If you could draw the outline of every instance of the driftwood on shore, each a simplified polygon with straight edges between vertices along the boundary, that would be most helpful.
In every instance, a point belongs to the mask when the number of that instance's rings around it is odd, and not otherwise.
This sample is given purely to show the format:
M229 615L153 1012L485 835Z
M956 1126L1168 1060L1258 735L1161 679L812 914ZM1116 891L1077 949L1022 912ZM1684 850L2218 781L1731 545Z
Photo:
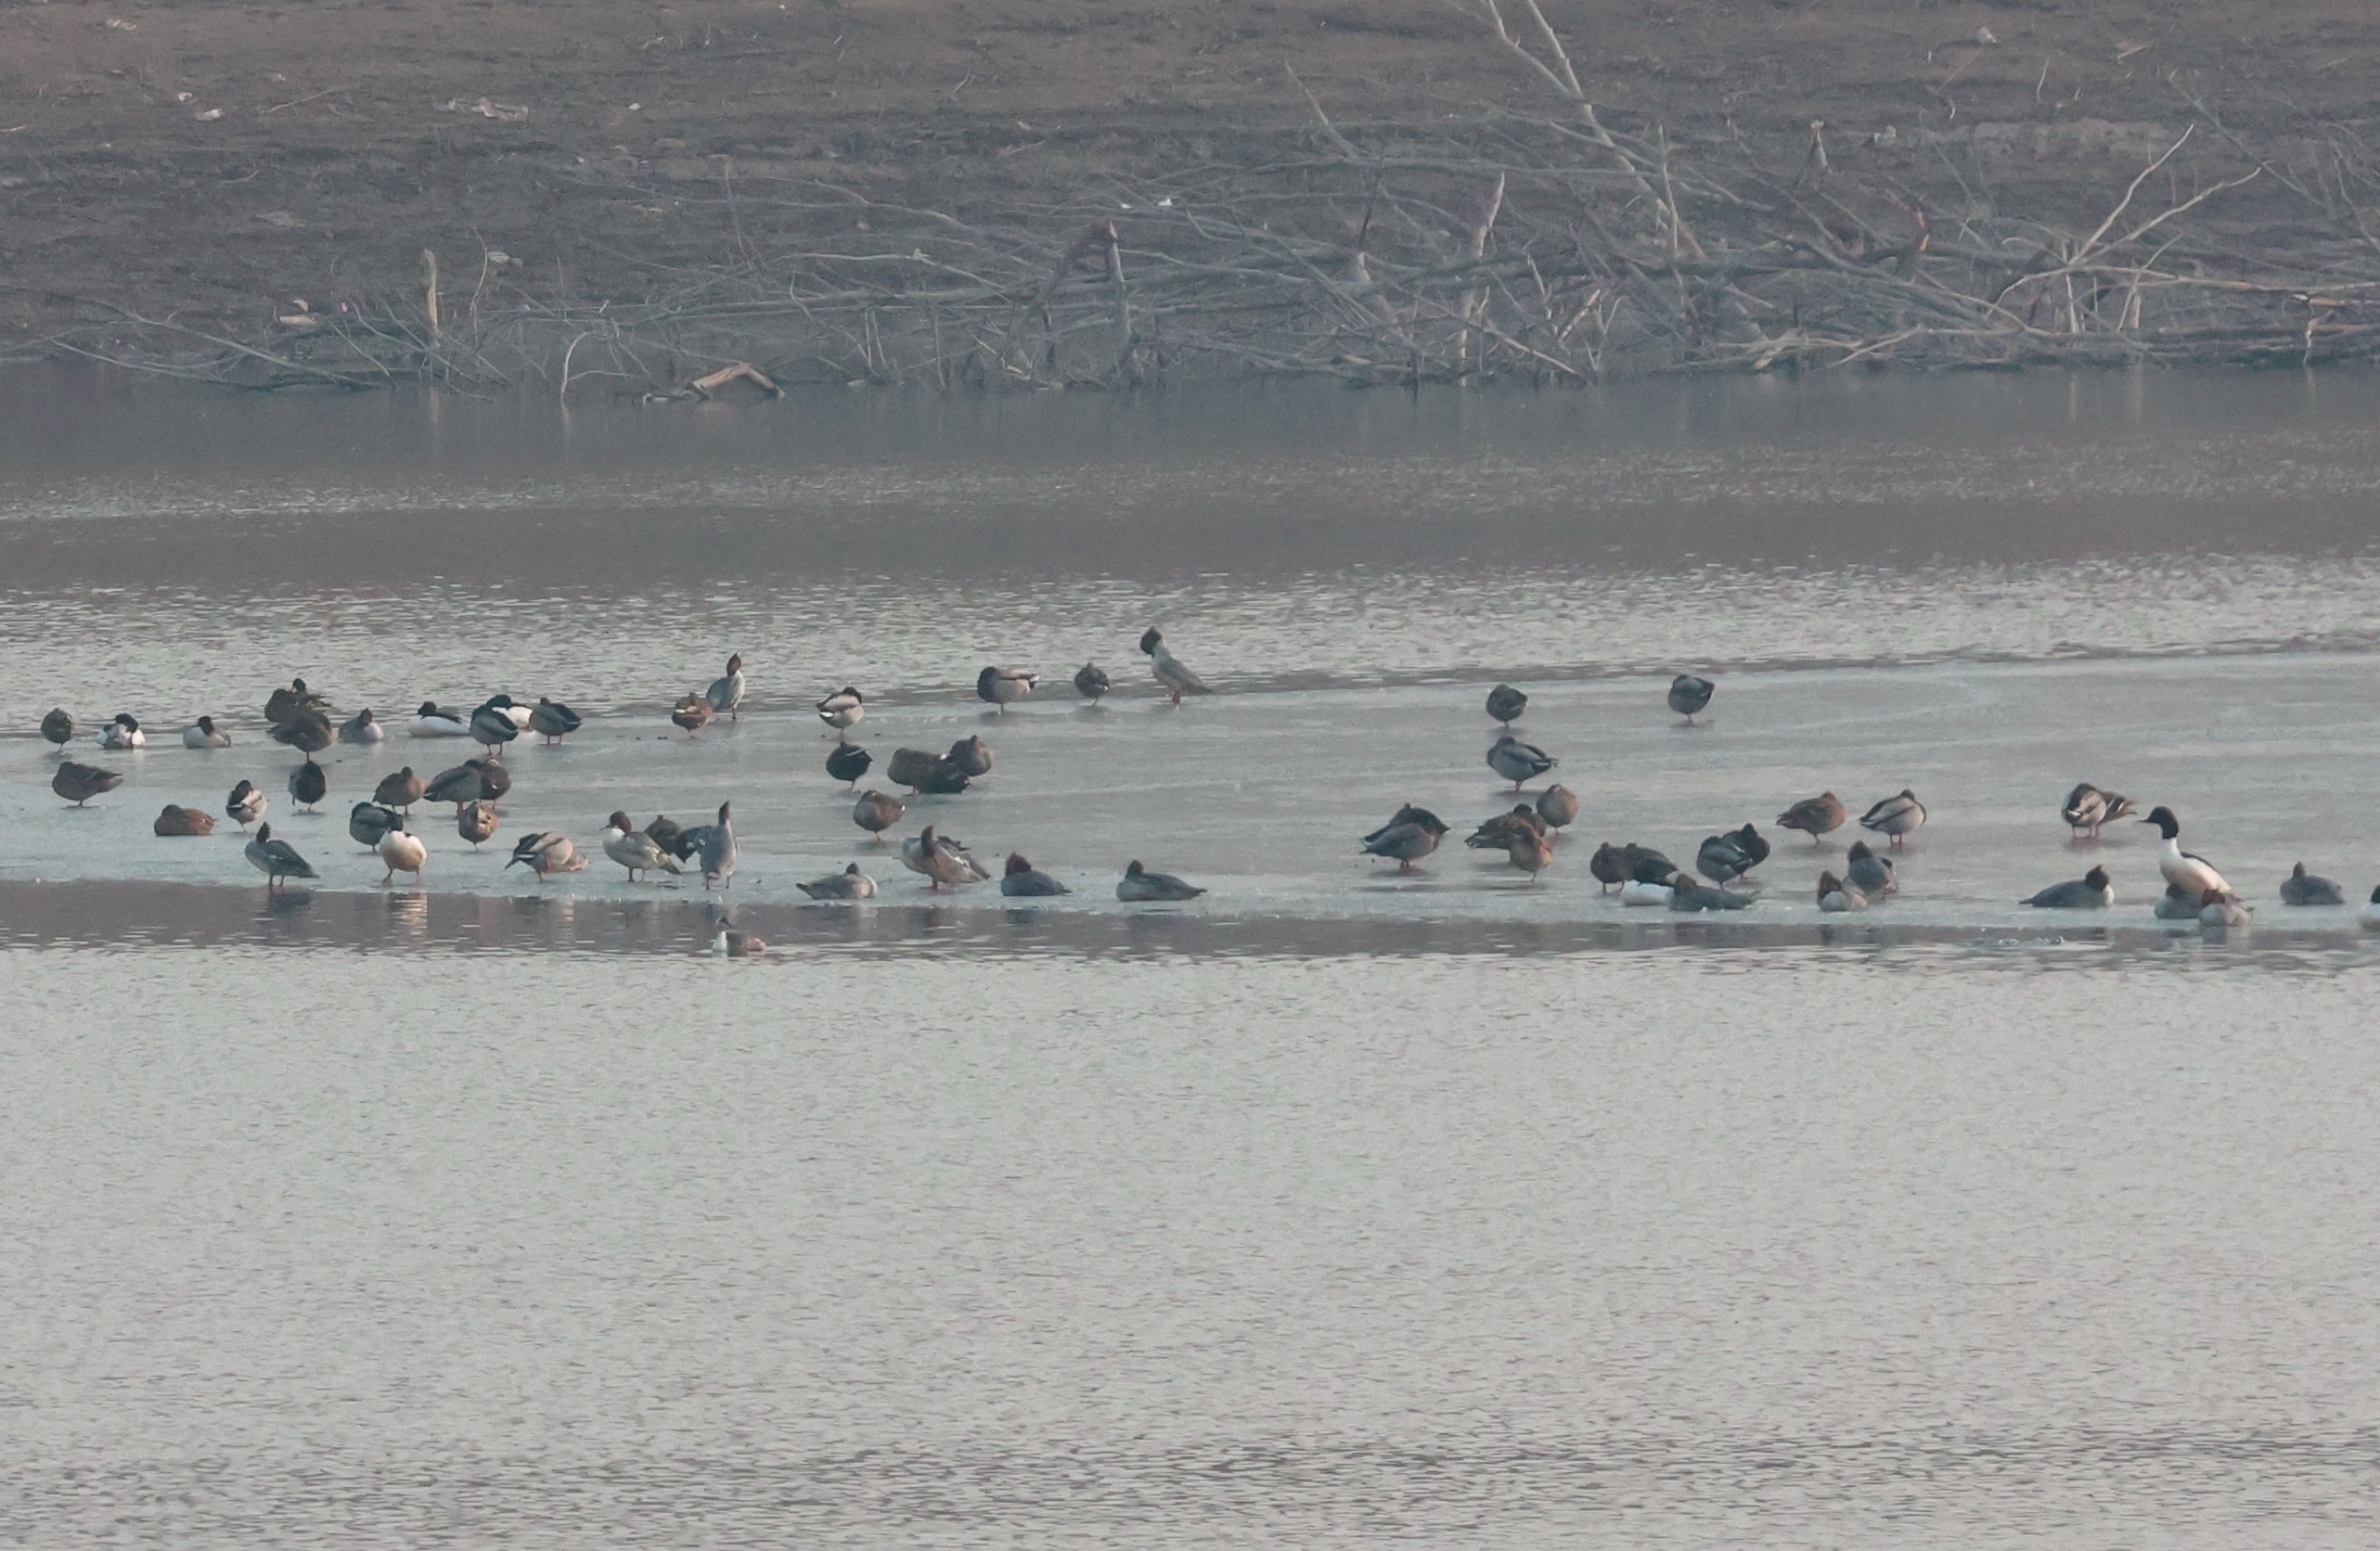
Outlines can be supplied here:
M466 300L458 276L441 298L431 255L426 291L286 317L273 337L243 340L131 314L58 348L178 375L261 387L310 383L361 388L417 379L572 393L700 394L720 366L756 362L759 382L1121 387L1168 376L1293 375L1374 385L1495 379L1558 385L1644 372L1817 370L1885 362L1935 367L2363 360L2380 350L2380 245L2359 201L2380 196L2380 173L2361 144L2333 132L2323 177L2307 180L2257 153L2200 110L2109 193L2096 224L2065 225L1975 206L1949 212L1886 180L1846 173L1818 123L1797 165L1767 167L1747 148L1675 147L1660 128L1623 134L1596 110L1535 0L1454 0L1543 92L1542 109L1482 109L1430 125L1338 118L1307 95L1311 121L1259 157L1087 189L1066 202L987 215L897 205L834 183L726 176L696 187L604 179L619 194L724 209L739 237L713 270L656 274L646 295L594 301L534 288L483 262ZM2216 224L2225 197L2259 179L2278 180L2304 204L2284 251ZM773 251L744 239L737 214L765 209L833 237Z

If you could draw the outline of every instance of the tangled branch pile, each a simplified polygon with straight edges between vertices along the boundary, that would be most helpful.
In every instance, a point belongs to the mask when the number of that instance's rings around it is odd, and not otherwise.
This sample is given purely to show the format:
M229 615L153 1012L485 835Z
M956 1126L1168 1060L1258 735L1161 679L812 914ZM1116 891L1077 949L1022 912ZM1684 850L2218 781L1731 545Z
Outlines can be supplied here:
M733 249L710 271L660 273L645 296L598 301L528 289L484 259L470 289L430 288L333 315L290 317L272 342L185 338L171 370L258 387L313 381L360 387L424 376L457 385L542 385L545 391L667 393L727 363L757 362L770 380L958 386L1130 385L1164 375L1294 374L1379 385L1494 378L1550 385L1644 371L1817 369L1883 361L1935 366L2307 362L2368 356L2380 347L2380 248L2361 210L2380 199L2380 175L2361 144L2335 129L2306 158L2258 157L2202 109L2108 199L2096 224L2065 226L1837 168L1820 124L1792 168L1767 168L1747 146L1706 141L1688 155L1656 125L1623 133L1598 112L1536 0L1454 0L1543 92L1539 112L1481 108L1429 124L1335 120L1318 101L1305 128L1242 142L1255 152L1161 176L1113 177L1061 201L986 212L913 208L821 182L739 176L730 165L699 186L615 182L619 193L727 219ZM2297 199L2304 216L2281 245L2214 223L2226 195L2261 178ZM744 238L743 218L763 215L832 236L797 250L766 250Z

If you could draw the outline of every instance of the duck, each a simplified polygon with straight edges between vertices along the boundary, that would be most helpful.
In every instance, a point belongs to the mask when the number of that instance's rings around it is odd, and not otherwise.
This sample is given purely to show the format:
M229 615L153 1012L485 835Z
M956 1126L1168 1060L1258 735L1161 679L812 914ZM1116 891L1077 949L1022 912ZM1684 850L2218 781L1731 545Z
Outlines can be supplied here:
M2284 904L2294 906L2320 906L2344 904L2344 895L2340 885L2331 879L2308 873L2303 863L2298 861L2294 866L2291 876L2281 883L2280 891Z
M323 768L309 758L289 773L288 788L294 801L311 811L326 796L328 788L327 774Z
M1524 802L1483 821L1464 843L1468 848L1482 850L1506 850L1516 835L1524 832L1534 837L1543 837L1547 831L1546 823L1537 811Z
M934 826L929 825L919 835L903 843L899 855L904 866L929 878L930 892L987 879L990 874L975 860L960 841L938 834Z
M2366 931L2380 931L2380 887L2375 887L2367 904L2359 910L2356 918L2361 928Z
M463 801L457 806L457 822L458 834L477 851L484 841L495 834L499 826L500 814L496 803L493 800L477 799Z
M1735 881L1757 865L1757 861L1744 850L1736 832L1708 836L1699 848L1696 867L1705 877L1720 885Z
M855 687L847 686L842 689L827 696L817 702L816 712L823 724L840 733L844 732L863 719L866 713L864 696Z
M467 737L470 731L470 717L457 711L439 706L433 701L424 700L405 726L409 736L421 738Z
M2210 888L2201 891L2199 917L2202 928L2219 930L2246 928L2252 924L2253 916L2248 907L2219 890Z
M953 743L945 758L947 763L971 779L980 778L989 774L994 766L994 752L980 736L971 736Z
M856 825L881 840L883 832L900 821L906 808L899 800L873 789L859 796L855 804L852 816Z
M1010 667L987 666L980 672L976 685L976 694L980 700L996 705L1004 715L1006 704L1029 697L1037 682L1037 675L1024 670Z
M2156 827L2164 838L2158 869L2168 884L2194 898L2212 889L2232 901L2239 897L2213 865L2201 856L2181 851L2179 841L2180 823L2170 808L2159 805L2141 823Z
M1675 891L1670 882L1630 877L1622 883L1618 898L1621 905L1630 907L1668 907Z
M1847 880L1873 899L1897 894L1898 890L1896 865L1890 857L1877 857L1864 841L1854 841L1846 853L1846 876Z
M286 878L313 879L318 877L312 865L289 842L274 838L269 824L261 824L244 848L244 855L251 864L267 875L269 893L277 889Z
M2062 882L2043 889L2021 903L2032 907L2047 909L2103 909L2112 906L2115 898L2110 878L2103 867L2093 865L2081 879Z
M1113 688L1108 673L1094 660L1087 662L1074 674L1073 683L1080 698L1095 705Z
M2083 782L2075 787L2061 808L2061 816L2074 838L2099 839L2102 826L2133 814L2137 809L2132 800Z
M1489 692L1485 705L1487 716L1502 724L1508 732L1512 724L1522 717L1529 700L1525 693L1505 683L1499 683Z
M1623 849L1607 841L1602 843L1589 860L1589 872L1602 886L1602 891L1608 892L1612 887L1625 883L1629 876Z
M1631 880L1652 883L1666 887L1668 879L1679 870L1670 859L1656 850L1633 843L1615 847L1605 841L1589 864L1589 872L1607 888L1615 883L1623 885Z
M294 678L289 686L273 690L264 707L264 718L269 724L279 726L302 712L319 713L329 710L328 699L310 689L302 678Z
M1512 789L1517 793L1526 781L1544 774L1556 766L1559 761L1540 749L1507 733L1486 750L1486 763L1498 775L1512 782Z
M1178 708L1185 695L1205 695L1214 693L1197 675L1172 655L1157 628L1151 627L1145 632L1139 642L1139 649L1151 658L1152 673L1169 694L1172 705Z
M952 794L965 791L971 778L945 757L924 750L905 748L896 750L886 768L886 776L894 784L910 788L913 792Z
M657 814L654 820L645 827L644 833L663 851L681 862L693 860L696 846L688 838L688 831L676 824L665 814Z
M1044 897L1069 894L1071 890L1049 875L1036 868L1021 852L1011 852L1007 859L1004 874L999 881L999 891L1006 897Z
M472 712L470 723L470 736L487 750L489 757L500 757L505 747L520 736L522 723L514 717L515 703L508 694L498 694L491 697Z
M1507 855L1512 865L1528 873L1531 883L1535 883L1545 867L1550 865L1553 858L1553 848L1550 838L1541 832L1517 828L1508 838Z
M1415 862L1434 852L1449 827L1434 814L1408 804L1387 824L1366 837L1359 848L1362 853L1397 861L1400 874L1412 874Z
M1177 876L1149 870L1137 859L1130 862L1115 891L1118 901L1127 903L1179 902L1194 899L1208 891L1205 888L1191 885Z
M1747 908L1756 902L1753 896L1694 883L1692 878L1681 872L1673 877L1668 909L1679 912L1730 911Z
M1927 811L1910 788L1904 788L1902 792L1876 802L1861 816L1859 823L1863 828L1888 836L1893 848L1904 846L1906 839L1927 821Z
M486 758L473 758L437 775L424 788L424 800L435 802L463 802L482 800L492 801L503 798L510 789L512 780L501 763Z
M739 858L739 849L731 822L730 803L722 801L713 824L690 827L684 832L684 839L693 848L693 857L700 865L706 891L714 887L730 887Z
M529 729L544 737L547 748L558 745L564 737L580 729L584 720L572 707L541 696L535 705L530 709Z
M201 811L169 803L163 806L153 824L153 833L160 837L199 837L211 835L218 823L213 816Z
M1682 716L1687 724L1692 724L1695 716L1706 708L1715 692L1715 685L1711 680L1692 674L1682 673L1674 678L1667 693L1667 703L1670 709Z
M2203 906L2198 896L2180 886L2168 884L2165 893L2153 906L2153 914L2157 919L2172 921L2195 921Z
M1865 911L1869 904L1866 894L1855 886L1846 883L1829 871L1821 872L1817 887L1817 906L1821 913L1852 913Z
M367 851L377 850L382 838L392 828L401 828L404 821L394 811L371 801L359 801L351 810L348 827L350 836Z
M1775 821L1779 827L1804 832L1809 835L1815 845L1825 835L1841 827L1847 817L1846 809L1830 789L1818 797L1798 801L1779 815Z
M146 737L135 718L128 713L119 712L101 732L98 742L102 749L116 751L137 750L145 746Z
M380 780L373 793L374 801L385 807L409 813L411 807L425 797L426 788L409 765Z
M751 958L765 956L769 945L757 935L739 929L723 917L711 944L710 951L714 956L735 958Z
M193 725L185 729L180 737L185 747L193 750L213 750L230 747L231 740L228 735L216 727L211 715L200 715Z
M846 783L847 788L856 790L856 781L868 772L873 763L872 757L864 747L839 740L831 749L826 762L826 769L831 778Z
M1537 812L1550 829L1560 830L1575 822L1581 809L1577 798L1566 786L1557 783L1543 789L1537 801Z
M336 733L337 741L344 745L366 746L377 744L385 738L385 730L376 719L372 711L367 707L360 710L355 716L340 724Z
M226 801L226 813L245 832L251 824L255 823L269 807L269 800L263 790L244 778L233 788Z
M812 881L797 883L797 887L811 899L829 901L853 901L873 898L879 890L876 881L862 871L858 864L854 862L840 874L831 874Z
M335 729L327 716L320 711L309 709L296 711L286 720L273 725L269 734L275 740L298 750L308 757L329 747L335 737Z
M609 817L600 841L606 856L626 868L628 882L637 883L639 873L662 871L675 875L681 871L676 859L651 835L635 828L624 811L614 811Z
M521 837L505 865L524 865L542 881L553 874L584 871L589 864L587 858L579 852L568 836L559 831L539 831Z
M732 654L727 661L725 675L712 682L703 697L714 714L725 714L735 720L740 720L740 708L746 692L746 682L740 654Z
M671 713L671 722L688 732L690 737L698 734L712 718L713 711L709 701L702 696L690 693L680 698L674 705Z
M395 872L403 871L411 875L416 885L421 883L420 875L428 854L427 845L421 839L407 832L403 817L392 814L392 824L382 836L375 848L385 865L381 886L392 884Z
M75 735L77 724L73 716L63 708L54 708L44 716L40 727L42 737L55 746L60 754Z

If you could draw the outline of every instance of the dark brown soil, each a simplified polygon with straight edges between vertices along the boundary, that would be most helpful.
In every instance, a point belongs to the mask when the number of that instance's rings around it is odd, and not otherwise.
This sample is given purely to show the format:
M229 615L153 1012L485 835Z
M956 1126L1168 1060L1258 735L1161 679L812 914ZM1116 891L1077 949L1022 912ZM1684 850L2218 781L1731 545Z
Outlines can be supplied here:
M315 305L413 289L423 249L439 250L453 285L471 283L489 248L518 261L511 276L584 301L633 293L747 247L787 251L852 215L767 201L679 206L654 187L816 178L910 204L1015 210L1050 204L1101 179L1216 160L1311 118L1302 83L1340 120L1425 122L1493 101L1543 107L1542 87L1451 0L335 0L274 5L60 1L0 8L0 342L19 349L124 311L249 337L302 296ZM2258 6L2195 0L2042 0L1949 4L1907 0L1575 0L1549 6L1613 122L1794 167L1823 120L1833 158L1934 198L2089 223L2202 103L2236 139L2207 132L2171 170L2186 194L2197 154L2296 169L2232 196L2245 230L2317 197L2324 136L2360 135L2380 88L2380 8L2354 0Z

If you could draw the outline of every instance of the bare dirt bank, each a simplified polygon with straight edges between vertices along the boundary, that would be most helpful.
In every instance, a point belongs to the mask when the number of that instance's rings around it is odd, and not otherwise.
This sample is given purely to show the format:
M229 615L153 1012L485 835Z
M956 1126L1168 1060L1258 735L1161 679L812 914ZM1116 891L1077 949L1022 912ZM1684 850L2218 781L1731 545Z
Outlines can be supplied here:
M2370 355L2362 288L2380 285L2364 142L2380 70L2380 15L2345 0L2255 8L2199 3L1909 4L1907 0L1549 6L1594 118L1562 92L1560 61L1509 3L1503 15L1550 77L1499 43L1475 0L1286 0L1280 4L1046 0L332 0L312 5L42 4L0 11L0 343L21 352L86 351L242 380L383 380L398 371L641 391L745 357L784 378L1106 382L1197 367L1325 372L1361 381L1500 373L1552 380L1627 368L1917 361L2328 358ZM443 330L431 337L420 279L424 250L440 255Z

